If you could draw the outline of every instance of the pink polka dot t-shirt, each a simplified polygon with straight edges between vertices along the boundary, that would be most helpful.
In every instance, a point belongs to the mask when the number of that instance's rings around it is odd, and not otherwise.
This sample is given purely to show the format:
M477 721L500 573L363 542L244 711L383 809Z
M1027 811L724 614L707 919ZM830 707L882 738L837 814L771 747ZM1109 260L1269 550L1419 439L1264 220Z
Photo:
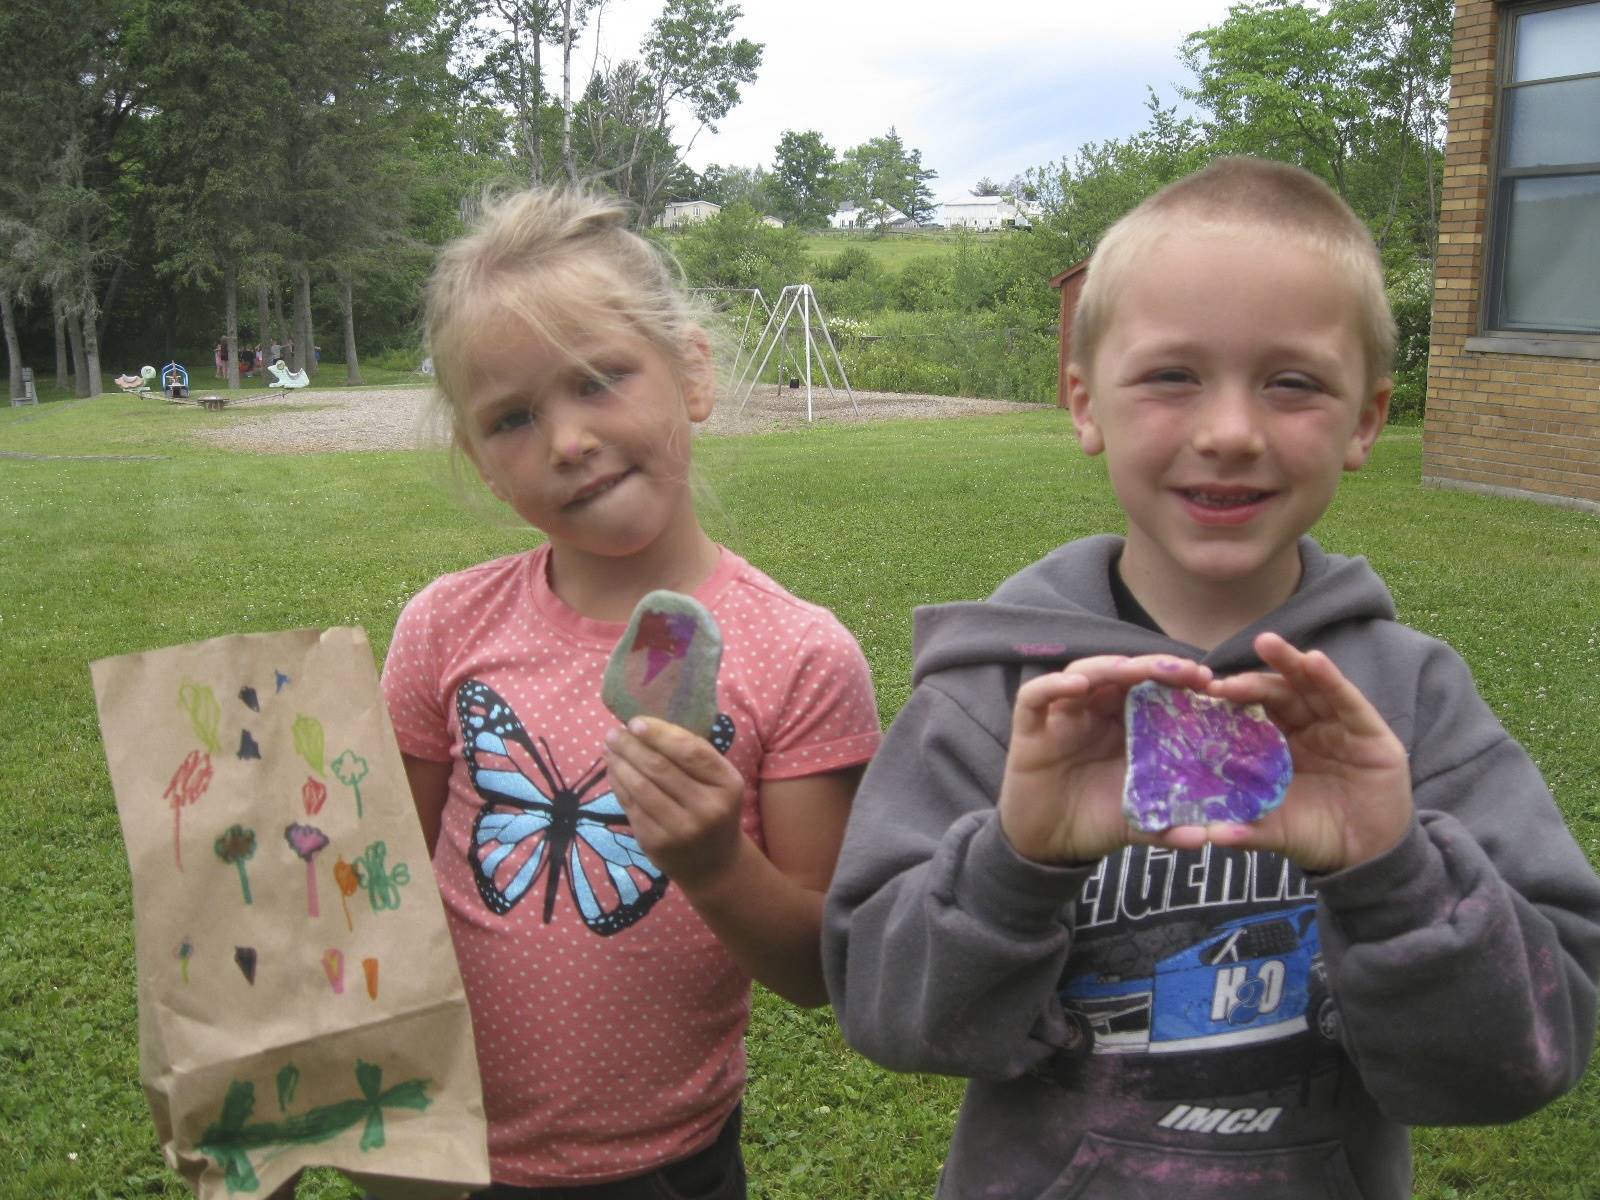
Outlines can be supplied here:
M598 1182L643 1173L708 1146L742 1095L749 981L678 889L650 863L630 836L603 770L603 737L618 722L599 700L603 668L625 625L585 619L558 599L548 585L548 546L441 577L412 599L399 619L383 672L383 687L401 751L416 758L453 764L434 864L472 1012L496 1181L529 1187ZM742 829L763 846L757 791L761 783L834 771L866 762L879 744L879 725L868 667L856 641L829 611L797 599L725 548L713 574L695 593L723 630L724 651L716 698L733 736L725 753L746 780ZM462 724L474 739L470 763Z

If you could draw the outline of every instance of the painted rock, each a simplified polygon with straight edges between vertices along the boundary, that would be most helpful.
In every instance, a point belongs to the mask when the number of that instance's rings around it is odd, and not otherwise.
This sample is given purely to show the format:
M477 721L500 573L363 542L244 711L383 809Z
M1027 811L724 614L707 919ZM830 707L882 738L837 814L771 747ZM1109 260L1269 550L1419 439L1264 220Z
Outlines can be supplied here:
M1243 705L1146 680L1132 688L1126 697L1125 714L1127 768L1122 806L1129 823L1144 832L1158 832L1173 826L1219 822L1245 823L1257 820L1282 803L1293 773L1287 741L1258 704Z
M717 715L716 686L722 651L721 632L710 612L690 596L659 589L642 597L608 662L602 685L602 701L623 723L639 715L659 717L704 737L710 733Z

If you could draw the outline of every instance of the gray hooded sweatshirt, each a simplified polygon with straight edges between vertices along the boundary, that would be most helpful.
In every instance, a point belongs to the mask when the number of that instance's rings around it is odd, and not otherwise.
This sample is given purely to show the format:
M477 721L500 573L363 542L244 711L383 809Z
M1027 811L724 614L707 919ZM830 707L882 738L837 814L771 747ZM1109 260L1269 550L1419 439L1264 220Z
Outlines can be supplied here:
M858 790L824 920L824 972L847 1041L889 1068L970 1079L938 1193L945 1200L1139 1200L1146 1197L1404 1200L1412 1195L1409 1126L1509 1122L1531 1113L1577 1083L1591 1054L1600 959L1600 882L1566 827L1537 769L1480 698L1464 661L1446 645L1397 623L1389 593L1364 560L1331 556L1302 539L1303 582L1285 605L1207 653L1118 618L1109 578L1122 539L1103 535L1067 545L1005 582L988 602L927 607L916 612L914 690ZM1048 866L1021 859L1003 837L996 812L1016 692L1022 681L1086 655L1167 653L1200 660L1221 675L1262 668L1250 644L1265 629L1326 653L1380 711L1409 752L1417 817L1403 842L1376 860L1314 879L1277 854L1210 848L1190 853L1130 846L1090 867Z

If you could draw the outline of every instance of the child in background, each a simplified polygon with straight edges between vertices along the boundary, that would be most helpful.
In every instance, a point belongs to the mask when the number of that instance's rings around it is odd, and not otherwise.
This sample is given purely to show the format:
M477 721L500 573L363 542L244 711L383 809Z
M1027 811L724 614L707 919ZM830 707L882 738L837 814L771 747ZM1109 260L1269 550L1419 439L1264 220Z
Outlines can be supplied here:
M427 339L457 444L493 493L548 538L540 547L439 578L401 613L382 676L386 697L442 892L471 1008L490 1131L494 1197L737 1198L746 1195L738 1128L751 977L800 1005L824 1003L819 941L822 904L857 778L880 738L870 674L856 641L828 611L798 599L704 533L691 498L691 425L711 414L714 382L710 344L660 255L627 227L621 206L577 192L526 191L491 205L474 232L445 248L427 291ZM692 594L714 614L725 638L714 743L654 718L621 725L600 703L602 672L637 600L656 588Z
M1092 260L1073 331L1068 404L1084 451L1104 455L1128 531L1068 543L1004 583L987 603L944 605L917 613L914 691L862 782L828 903L823 940L828 983L847 1041L890 1068L970 1077L938 1195L956 1198L1410 1198L1410 1125L1508 1122L1534 1112L1580 1080L1591 1052L1600 957L1600 885L1533 764L1478 695L1467 667L1450 647L1397 623L1391 596L1364 560L1327 554L1305 535L1332 501L1341 472L1362 467L1387 418L1394 337L1380 262L1365 226L1325 185L1297 167L1226 158L1154 195L1106 234ZM1123 817L1124 699L1134 683L1151 680L1263 706L1288 739L1296 773L1284 804L1258 821L1136 833Z

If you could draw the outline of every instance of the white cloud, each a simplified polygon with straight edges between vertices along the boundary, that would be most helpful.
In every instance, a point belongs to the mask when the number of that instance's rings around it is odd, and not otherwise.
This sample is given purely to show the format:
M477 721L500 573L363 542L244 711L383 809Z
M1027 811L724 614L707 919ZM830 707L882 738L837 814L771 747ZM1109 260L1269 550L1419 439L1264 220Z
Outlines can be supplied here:
M1144 126L1146 89L1153 85L1164 103L1174 102L1176 85L1190 82L1177 54L1184 36L1223 20L1229 0L1135 0L1115 6L1059 0L1005 0L984 6L940 0L745 0L736 34L765 44L761 71L716 133L702 131L687 157L692 166L767 164L784 129L816 129L838 152L886 132L891 125L937 174L935 195L959 194L985 175L1002 182L1029 168L1069 156L1085 141L1125 136ZM611 0L603 17L601 53L612 59L632 56L661 7L660 0Z

